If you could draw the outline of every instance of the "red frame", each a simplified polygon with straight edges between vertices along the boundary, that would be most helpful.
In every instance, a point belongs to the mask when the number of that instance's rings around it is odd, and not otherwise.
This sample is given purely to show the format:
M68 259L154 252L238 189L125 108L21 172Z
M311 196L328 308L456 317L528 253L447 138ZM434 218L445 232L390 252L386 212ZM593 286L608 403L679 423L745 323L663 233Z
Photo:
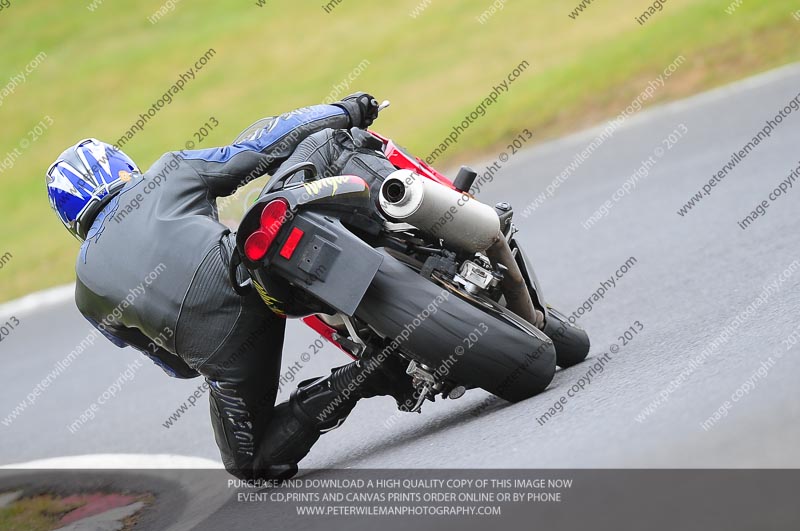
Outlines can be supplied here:
M440 173L421 159L417 157L412 158L396 145L392 140L373 131L369 132L384 143L384 154L393 165L399 169L407 169L412 170L421 175L446 186L455 189L454 185L447 177Z

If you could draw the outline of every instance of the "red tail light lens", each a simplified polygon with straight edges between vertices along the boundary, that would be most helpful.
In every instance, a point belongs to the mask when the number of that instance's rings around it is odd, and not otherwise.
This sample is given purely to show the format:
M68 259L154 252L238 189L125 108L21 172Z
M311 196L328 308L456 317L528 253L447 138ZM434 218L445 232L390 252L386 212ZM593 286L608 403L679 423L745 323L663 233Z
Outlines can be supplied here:
M244 247L245 256L252 261L256 261L263 258L280 230L283 224L287 220L288 204L284 199L277 199L267 204L261 214L260 221L260 228L251 234L245 242Z
M269 239L266 233L259 230L250 235L246 240L244 247L245 255L252 261L257 261L264 257L269 247Z
M262 212L260 219L261 230L267 233L270 237L270 244L279 230L287 218L288 204L283 198L269 202Z
M290 233L279 254L287 260L291 258L304 234L304 231L296 227L294 227Z

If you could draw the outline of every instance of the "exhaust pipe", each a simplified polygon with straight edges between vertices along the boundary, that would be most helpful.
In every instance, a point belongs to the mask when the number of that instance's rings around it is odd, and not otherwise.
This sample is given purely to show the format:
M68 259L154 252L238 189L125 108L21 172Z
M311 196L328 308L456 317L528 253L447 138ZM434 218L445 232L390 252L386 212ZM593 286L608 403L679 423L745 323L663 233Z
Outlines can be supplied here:
M544 315L541 311L536 310L522 272L514 258L508 242L500 233L498 240L486 250L486 254L490 261L495 267L499 264L505 267L501 288L506 300L506 307L510 310L541 330L544 325Z
M389 175L382 184L379 195L379 204L383 213L392 220L411 224L427 234L445 241L447 245L471 253L484 251L496 242L500 231L500 222L496 211L491 207L482 203L467 193L461 193L429 179L422 178L410 170L397 170Z
M396 170L385 179L380 190L379 205L384 214L392 220L409 223L427 234L442 239L446 245L471 253L484 252L494 265L502 264L506 270L501 286L508 309L535 326L541 329L544 319L543 313L535 309L522 273L512 254L510 247L500 230L500 221L495 209L480 202L467 193L461 193L428 179L422 178L410 170Z

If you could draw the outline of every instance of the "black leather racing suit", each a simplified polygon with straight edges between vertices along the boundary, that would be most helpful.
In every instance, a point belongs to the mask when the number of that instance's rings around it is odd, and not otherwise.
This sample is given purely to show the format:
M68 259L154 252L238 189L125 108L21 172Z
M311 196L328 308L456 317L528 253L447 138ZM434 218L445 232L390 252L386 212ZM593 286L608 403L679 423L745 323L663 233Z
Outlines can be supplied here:
M363 178L370 185L370 193L374 203L377 203L378 193L384 178L397 169L382 154L382 142L365 130L353 128L349 130L326 129L313 134L300 143L291 156L283 164L280 169L284 169L300 162L309 161L315 165L319 178L339 175L356 175Z
M369 149L356 146L347 128L352 125L348 114L338 106L320 105L298 110L266 121L264 127L245 141L220 148L167 153L144 174L134 176L118 195L98 214L82 246L77 263L76 302L81 312L115 344L139 349L173 376L192 377L201 374L209 381L211 413L216 439L226 468L240 477L250 477L261 450L259 445L273 409L278 386L285 322L267 310L255 292L243 297L234 292L228 279L228 266L235 237L218 220L216 198L232 194L237 187L261 175L274 172L306 137L319 131L292 160L311 158L323 174L334 174L337 163L343 168L357 164L362 148L381 169L392 167ZM352 172L368 179L388 172L352 168ZM319 155L307 151L321 141ZM348 145L352 156L343 156Z

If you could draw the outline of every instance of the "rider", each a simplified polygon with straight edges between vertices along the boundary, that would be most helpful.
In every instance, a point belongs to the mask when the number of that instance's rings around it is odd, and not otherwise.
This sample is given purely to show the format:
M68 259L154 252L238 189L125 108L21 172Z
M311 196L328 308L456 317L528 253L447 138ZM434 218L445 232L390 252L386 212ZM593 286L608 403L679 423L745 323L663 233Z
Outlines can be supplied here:
M372 185L391 165L366 144L371 136L363 130L377 117L378 102L369 94L357 93L331 105L315 105L261 121L246 139L225 147L166 153L144 174L121 150L94 139L84 140L64 151L46 173L49 201L67 229L82 242L76 266L76 303L81 313L115 345L138 348L173 377L188 378L203 375L209 384L212 423L225 468L240 478L287 478L297 473L297 465L324 431L339 426L359 399L388 393L402 403L413 391L409 377L391 359L381 364L362 359L331 371L331 375L301 382L288 400L274 407L278 387L285 320L268 311L255 292L239 296L229 281L228 267L235 247L235 235L218 221L216 198L233 194L239 186L278 168L309 135L326 130L332 136L349 139L349 151L339 150L341 161L363 159L356 172ZM331 167L319 169L331 176L338 165L331 159ZM304 150L292 158L312 155ZM240 281L247 273L239 268Z

